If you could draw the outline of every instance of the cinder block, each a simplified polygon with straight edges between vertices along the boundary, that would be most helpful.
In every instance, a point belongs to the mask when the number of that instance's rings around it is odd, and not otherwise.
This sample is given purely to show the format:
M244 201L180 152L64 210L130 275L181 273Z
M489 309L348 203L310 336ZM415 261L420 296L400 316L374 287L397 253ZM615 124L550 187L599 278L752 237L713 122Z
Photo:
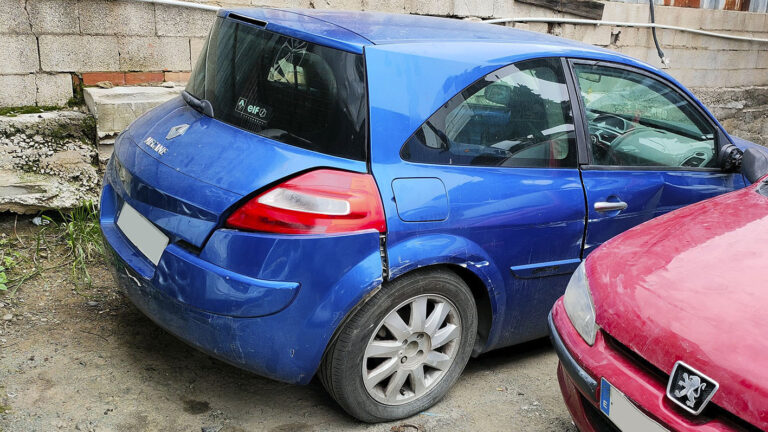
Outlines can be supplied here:
M609 2L611 1L605 3L602 19L605 21L612 21L623 22L628 21L628 10L625 3L619 2Z
M32 27L35 34L79 34L78 13L78 0L35 0L33 1L27 1L27 10L32 23Z
M740 85L745 86L760 86L768 84L768 69L749 68L751 69L742 69L739 71Z
M243 0L247 4L257 7L278 7L301 8L311 8L311 0L250 0L250 2Z
M644 2L643 4L623 4L626 9L626 21L630 22L639 23L644 23L649 22L650 10L648 4Z
M690 82L691 83L696 81L696 77L697 71L691 69L681 68L670 68L667 72L678 81L687 87L691 86Z
M702 71L702 76L706 77L706 79L700 81L694 86L701 87L707 86L710 87L732 87L736 86L738 81L732 71L724 70L718 70L714 69L712 70Z
M80 30L82 34L97 35L155 35L155 13L153 4L125 1L90 0L79 2L79 10Z
M701 28L702 23L704 14L708 13L711 11L706 9L688 8L679 8L681 12L679 15L679 23L671 23L678 26L695 29Z
M4 34L8 33L13 34L31 34L31 27L24 9L25 0L4 0L0 2L0 21L3 25L0 28L0 33Z
M721 69L749 69L756 68L757 66L759 51L752 51L737 50L733 51L721 51L717 52L717 56L715 58L716 68Z
M494 8L493 2L486 0L453 0L453 11L454 15L463 17L467 16L484 17L489 17L493 16Z
M215 19L215 12L205 10L173 6L155 5L155 14L156 32L157 36L192 36L203 37L207 35Z
M638 44L637 40L639 36L641 29L629 27L618 27L615 29L619 32L617 44L618 47L622 47L637 46Z
M349 10L354 10L352 11L362 10L363 4L363 0L317 0L312 3L316 9L326 9Z
M13 91L0 91L0 107L6 107L35 105L36 101L36 95L35 76L32 74L27 74L23 75L0 75L0 88L5 89L13 89Z
M15 74L35 72L39 68L39 64L36 38L32 35L0 35L0 68L0 74Z
M515 17L542 17L546 18L567 17L575 17L569 14L561 14L551 9L539 7L519 2L515 4Z
M635 46L644 47L650 47L654 46L651 28L635 28L636 32L634 35L635 37L634 41L628 40L626 40L626 43L632 45L634 43Z
M404 13L405 11L406 0L363 0L362 6L363 10L397 13Z
M510 18L515 17L515 2L512 0L493 0L493 17L498 18Z
M655 5L654 12L655 10L655 21L660 24L673 25L679 25L682 14L689 8L684 8L671 6L667 7Z
M549 25L546 23L535 22L533 23L529 23L528 31L532 31L542 33L548 33Z
M764 32L768 31L768 14L758 13L746 13L745 16L745 25L744 30L751 32Z
M663 48L668 46L672 46L674 43L674 36L676 31L668 29L657 29L657 36L659 43Z
M119 42L120 59L119 69L126 71L169 70L190 70L190 47L188 38L178 37L120 37Z
M584 37L582 41L589 44L601 46L607 46L610 44L612 32L612 27L608 26L592 26L586 27L587 31L584 33Z
M198 58L204 47L205 46L206 38L190 38L189 40L191 64L192 68L197 65Z
M673 43L672 41L673 46L681 48L684 47L689 47L693 45L691 45L693 33L682 31L675 31L673 34Z
M453 15L453 2L444 0L406 0L406 10L411 13L425 15Z
M562 26L563 31L562 36L566 38L571 39L590 44L605 46L609 45L611 40L612 26L572 25L567 24ZM548 26L544 31L548 31Z
M42 69L49 72L102 71L119 70L119 58L117 38L113 36L48 35L41 35L39 39L40 53Z
M680 59L689 67L702 70L723 69L723 51L712 50L698 47L694 49L689 48L677 50L684 55L684 60Z
M36 101L38 105L59 106L65 105L69 99L73 97L73 88L71 74L45 74L41 73L36 75Z
M761 68L763 69L768 68L768 50L765 50L761 51L755 51L756 63L756 68Z
M510 23L511 26L519 30L530 31L530 25L527 23L521 22L518 22L514 23Z
M724 16L724 20L717 22L718 26L717 27L718 30L722 30L745 31L746 21L746 13L738 11L720 11Z
M645 61L646 56L647 52L647 48L638 46L622 46L617 49L620 53L641 61Z

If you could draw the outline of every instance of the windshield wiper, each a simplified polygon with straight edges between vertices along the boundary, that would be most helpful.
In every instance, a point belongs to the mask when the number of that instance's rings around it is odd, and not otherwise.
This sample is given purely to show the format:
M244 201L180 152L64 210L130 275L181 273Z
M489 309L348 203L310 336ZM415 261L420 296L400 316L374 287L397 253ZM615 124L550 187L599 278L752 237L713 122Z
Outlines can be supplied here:
M193 108L202 113L210 117L214 116L212 104L208 100L204 99L199 99L188 92L185 89L181 94L181 95L185 102Z

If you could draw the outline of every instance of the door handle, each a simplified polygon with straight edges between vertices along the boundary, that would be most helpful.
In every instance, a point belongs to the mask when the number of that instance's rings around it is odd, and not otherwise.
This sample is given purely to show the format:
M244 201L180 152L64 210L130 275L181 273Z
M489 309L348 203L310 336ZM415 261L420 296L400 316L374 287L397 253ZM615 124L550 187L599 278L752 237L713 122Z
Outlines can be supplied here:
M625 210L628 206L626 202L620 201L615 202L594 202L594 209L598 212L605 212L620 211Z

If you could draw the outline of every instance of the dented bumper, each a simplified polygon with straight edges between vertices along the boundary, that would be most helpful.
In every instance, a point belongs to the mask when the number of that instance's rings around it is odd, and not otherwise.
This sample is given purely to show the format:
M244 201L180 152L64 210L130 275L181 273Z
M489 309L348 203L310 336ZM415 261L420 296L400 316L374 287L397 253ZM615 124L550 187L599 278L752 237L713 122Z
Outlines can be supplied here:
M290 383L307 384L317 369L330 338L349 311L367 294L382 282L378 232L367 232L343 236L280 236L224 230L215 231L199 254L174 243L167 245L156 267L122 234L114 221L124 198L134 203L131 198L107 183L102 194L100 221L115 280L130 300L155 323L189 344L216 358L266 377Z

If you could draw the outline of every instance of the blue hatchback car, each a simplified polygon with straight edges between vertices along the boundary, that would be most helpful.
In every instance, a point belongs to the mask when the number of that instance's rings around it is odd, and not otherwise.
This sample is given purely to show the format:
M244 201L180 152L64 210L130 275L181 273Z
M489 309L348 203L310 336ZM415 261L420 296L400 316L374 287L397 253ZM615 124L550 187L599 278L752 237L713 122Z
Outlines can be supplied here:
M432 405L454 384L471 355L545 336L547 313L563 291L572 272L596 246L628 228L682 206L746 186L737 168L740 147L755 145L732 139L694 96L664 72L620 54L550 36L479 23L418 16L322 11L252 9L220 11L184 94L142 116L118 137L106 174L101 203L101 227L112 254L116 279L136 306L163 328L212 356L264 376L291 383L307 384L316 374L337 402L354 417L371 422L407 417Z

